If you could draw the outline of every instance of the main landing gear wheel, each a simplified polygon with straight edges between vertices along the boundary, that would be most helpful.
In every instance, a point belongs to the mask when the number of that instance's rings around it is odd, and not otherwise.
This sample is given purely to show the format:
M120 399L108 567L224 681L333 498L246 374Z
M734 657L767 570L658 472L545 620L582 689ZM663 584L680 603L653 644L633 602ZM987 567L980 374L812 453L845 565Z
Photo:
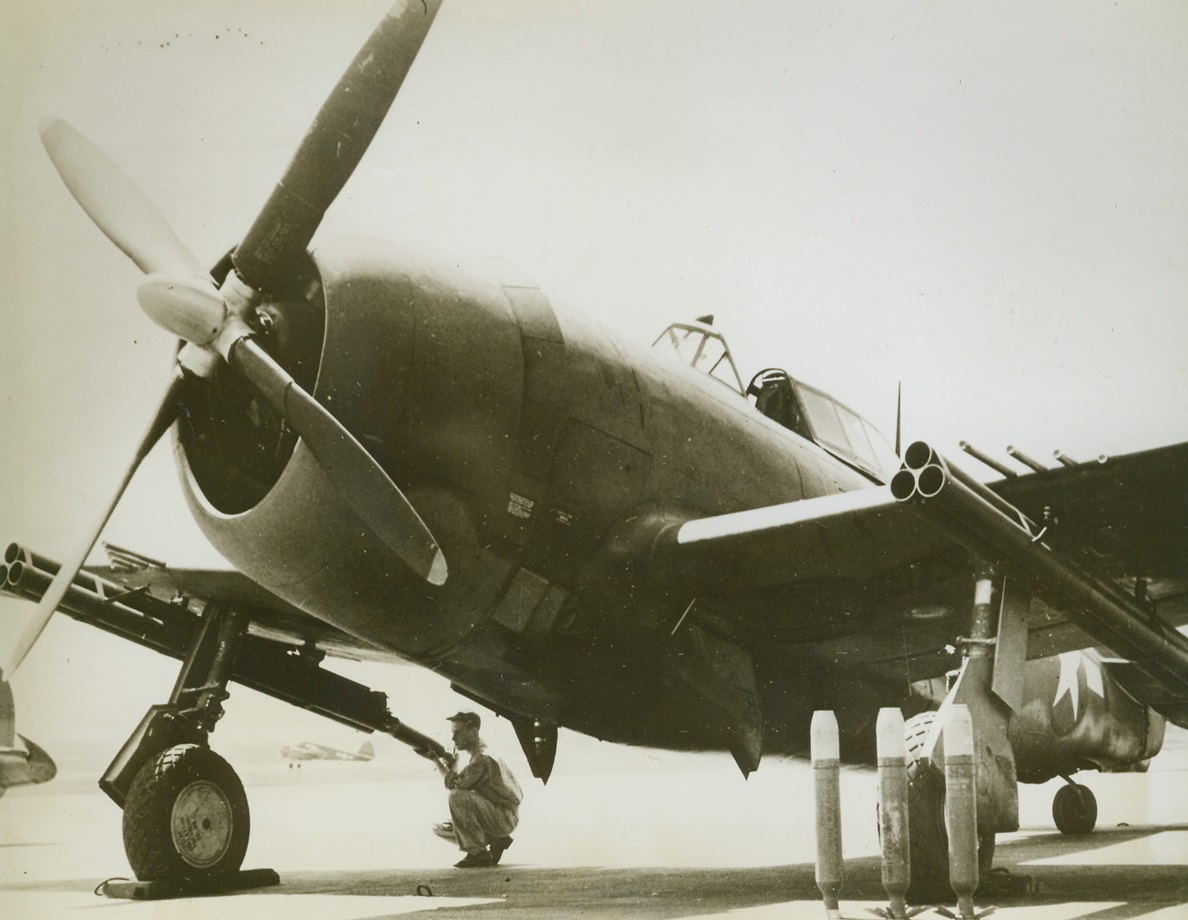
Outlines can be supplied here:
M1098 814L1098 807L1093 791L1086 786L1068 781L1068 784L1058 789L1053 799L1052 810L1053 819L1060 832L1067 835L1081 835L1090 833L1095 827Z
M128 860L137 878L142 881L210 882L231 875L240 868L247 849L250 825L247 798L239 778L226 760L208 749L191 743L171 747L150 761L139 771L128 793L123 812L123 839Z
M943 770L922 755L937 713L930 711L911 716L905 723L905 737L908 761L908 803L911 879L907 897L918 903L926 901L951 898L953 894L950 883L948 841L945 823L945 782ZM979 838L978 858L980 879L985 879L989 874L993 861L995 837L990 833Z

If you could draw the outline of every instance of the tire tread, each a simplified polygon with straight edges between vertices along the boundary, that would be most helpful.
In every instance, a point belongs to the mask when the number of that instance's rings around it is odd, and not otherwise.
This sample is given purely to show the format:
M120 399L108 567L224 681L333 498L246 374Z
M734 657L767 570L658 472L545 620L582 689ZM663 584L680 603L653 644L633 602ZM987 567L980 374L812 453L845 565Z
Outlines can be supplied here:
M246 851L249 822L246 796L241 783L229 764L213 751L195 744L181 744L168 749L145 764L135 778L126 798L123 817L123 840L128 861L137 878L143 882L165 879L187 881L215 879L238 871ZM232 802L235 820L232 843L226 858L216 866L201 870L188 864L175 852L169 830L174 799L182 787L198 775L199 771L215 774Z

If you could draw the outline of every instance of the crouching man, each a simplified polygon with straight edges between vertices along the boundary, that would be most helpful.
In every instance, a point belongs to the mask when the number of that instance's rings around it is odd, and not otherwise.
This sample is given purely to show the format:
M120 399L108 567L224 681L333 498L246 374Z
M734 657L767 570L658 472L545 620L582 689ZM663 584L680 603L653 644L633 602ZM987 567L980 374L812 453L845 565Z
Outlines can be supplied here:
M486 753L486 747L479 734L481 719L476 712L464 711L449 717L456 753L437 761L438 770L444 775L445 785L449 792L449 805L454 839L467 856L456 864L456 868L473 868L497 865L503 853L513 842L510 834L517 827L519 805L522 800L522 791L511 771L501 760Z

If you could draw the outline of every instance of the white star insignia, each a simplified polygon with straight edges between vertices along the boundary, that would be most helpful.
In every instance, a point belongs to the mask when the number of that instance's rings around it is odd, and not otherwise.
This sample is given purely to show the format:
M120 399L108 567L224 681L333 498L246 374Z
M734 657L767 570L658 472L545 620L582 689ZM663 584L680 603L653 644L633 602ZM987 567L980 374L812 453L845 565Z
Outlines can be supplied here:
M1081 651L1059 654L1060 672L1053 707L1055 707L1066 694L1069 696L1074 720L1079 716L1079 670L1084 669L1087 689L1104 700L1104 689L1103 676L1099 664Z

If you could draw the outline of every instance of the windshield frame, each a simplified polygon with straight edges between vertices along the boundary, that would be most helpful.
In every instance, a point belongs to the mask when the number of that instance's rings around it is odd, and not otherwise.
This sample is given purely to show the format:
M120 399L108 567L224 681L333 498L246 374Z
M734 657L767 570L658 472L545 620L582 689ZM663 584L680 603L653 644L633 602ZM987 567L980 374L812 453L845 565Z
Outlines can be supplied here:
M671 356L681 363L732 389L741 395L745 395L745 390L728 343L722 333L712 327L700 322L672 322L651 345L654 350ZM729 376L722 373L728 368ZM713 363L706 366L712 357Z

